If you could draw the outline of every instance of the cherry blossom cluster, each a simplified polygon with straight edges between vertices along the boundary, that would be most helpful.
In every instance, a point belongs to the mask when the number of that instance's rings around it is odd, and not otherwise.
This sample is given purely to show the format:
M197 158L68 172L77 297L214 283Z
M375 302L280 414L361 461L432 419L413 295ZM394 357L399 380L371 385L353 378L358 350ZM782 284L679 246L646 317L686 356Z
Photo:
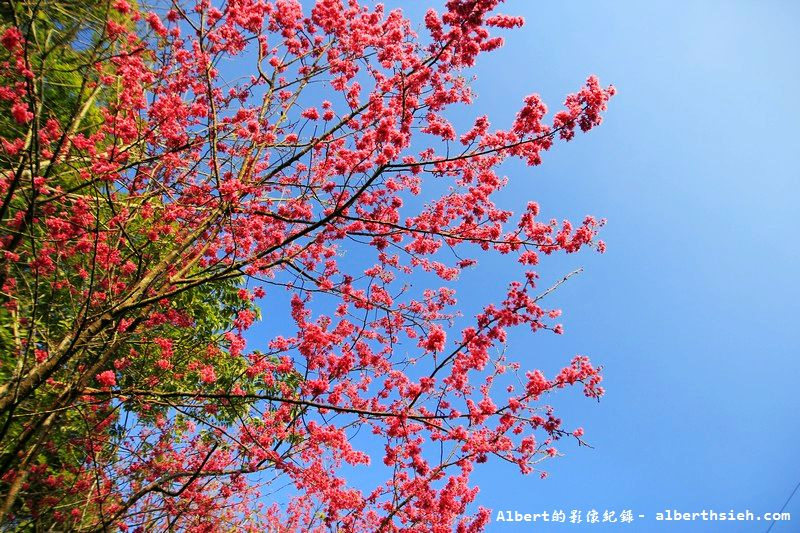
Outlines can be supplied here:
M514 158L536 167L554 142L597 127L614 91L592 76L553 116L537 94L524 98L509 130L495 129L484 115L461 133L447 117L456 105L474 102L466 77L483 55L501 47L503 31L523 26L523 18L496 12L502 0L448 0L441 11L430 9L420 27L398 11L341 0L231 0L160 4L147 13L125 0L114 0L72 113L47 113L37 88L50 74L45 64L31 63L32 36L13 26L0 36L0 103L13 117L16 134L1 138L0 281L4 311L23 333L14 347L15 377L0 386L0 412L31 414L12 436L0 473L14 510L23 507L71 529L218 531L221 523L242 531L481 531L490 520L489 510L472 508L478 489L469 481L476 466L490 460L510 462L523 473L545 474L539 463L560 453L555 444L564 437L583 445L583 429L569 429L544 400L559 389L576 386L590 399L602 396L600 368L578 355L548 377L529 358L507 355L505 345L511 328L561 334L560 311L545 304L556 285L543 282L533 268L550 255L606 247L596 236L604 221L588 216L578 222L541 219L539 204L530 201L518 215L494 202L506 183L501 164ZM501 254L523 266L525 274L473 316L460 317L455 281L484 254ZM343 473L368 467L385 475L371 487ZM285 321L285 331L263 338L259 322ZM49 427L69 422L75 433L57 439ZM33 461L40 450L49 450L50 465ZM434 180L447 183L444 193L429 193ZM55 325L42 328L44 307ZM66 445L74 464L58 453Z

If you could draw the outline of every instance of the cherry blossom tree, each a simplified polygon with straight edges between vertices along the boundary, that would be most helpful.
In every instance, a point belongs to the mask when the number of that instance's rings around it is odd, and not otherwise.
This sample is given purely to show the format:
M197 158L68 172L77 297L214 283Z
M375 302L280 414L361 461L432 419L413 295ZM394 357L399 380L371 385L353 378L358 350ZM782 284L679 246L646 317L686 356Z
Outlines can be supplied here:
M528 361L508 361L502 348L511 327L561 334L557 309L545 307L545 298L565 280L542 285L534 269L547 255L605 248L596 233L603 222L589 216L577 223L540 220L536 202L517 215L495 204L495 194L506 185L500 165L513 158L535 167L552 144L598 125L613 90L592 77L551 116L537 94L525 98L509 129L495 129L483 115L461 133L449 120L474 100L468 81L480 57L503 45L498 33L524 25L522 18L496 12L502 0L449 0L417 25L399 11L350 0L235 0L162 3L146 9L123 0L94 0L77 8L68 3L13 0L3 15L0 60L0 103L9 118L0 120L0 321L0 520L9 530L364 531L479 531L489 522L489 510L471 507L478 491L469 480L475 465L490 460L512 462L523 473L540 472L538 462L558 454L555 441L568 437L581 445L583 430L567 428L543 399L557 389L575 386L590 399L602 396L599 370L584 356L574 357L558 374L546 376ZM458 328L454 279L488 253L524 265L525 275ZM262 309L267 318L285 315L286 330L250 347ZM386 475L371 487L344 474L360 468L377 469Z

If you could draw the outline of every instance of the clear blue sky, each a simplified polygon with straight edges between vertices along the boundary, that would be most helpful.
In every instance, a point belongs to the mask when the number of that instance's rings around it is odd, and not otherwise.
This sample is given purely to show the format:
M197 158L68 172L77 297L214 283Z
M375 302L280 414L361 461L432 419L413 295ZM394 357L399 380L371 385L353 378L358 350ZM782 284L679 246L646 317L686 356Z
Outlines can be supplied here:
M548 263L543 273L553 278L579 264L586 272L559 290L554 299L565 311L566 335L559 337L512 337L510 351L523 353L547 368L573 353L585 353L605 366L607 395L599 405L576 397L557 402L567 423L581 422L594 449L566 447L567 456L549 464L549 480L521 477L508 465L493 463L478 471L480 505L536 512L555 509L631 509L650 517L664 508L777 511L800 478L800 408L799 245L800 151L798 91L800 87L800 4L791 1L705 1L693 2L507 2L504 12L526 15L527 27L508 35L507 46L478 67L477 108L498 119L511 116L523 95L537 91L554 106L590 72L619 87L603 126L555 149L537 170L509 166L508 203L537 199L547 215L577 218L588 213L608 218L606 255L583 254ZM626 527L493 525L489 531L766 531L767 523L657 523L650 519ZM786 508L796 515L790 524L775 524L774 532L800 531L800 493ZM487 291L501 288L506 276L478 276ZM481 271L492 267L484 260Z
M512 334L509 351L532 366L551 371L579 352L604 365L607 396L598 405L576 393L553 397L568 427L582 425L594 450L563 445L567 456L548 463L549 479L520 476L515 468L492 460L477 470L481 506L530 512L578 509L630 509L652 518L626 525L491 525L491 532L615 530L636 531L766 531L768 523L655 523L652 516L663 509L777 511L800 478L800 396L798 390L800 359L798 232L800 89L800 3L771 1L625 2L508 2L502 11L526 16L527 27L508 34L507 46L478 64L477 102L470 116L487 113L498 127L508 125L524 95L538 91L553 110L593 72L619 89L602 127L555 148L537 170L510 163L505 170L511 181L501 203L517 210L530 199L540 202L545 217L578 219L589 213L609 219L602 236L609 246L606 255L586 253L546 261L540 272L551 281L580 265L586 271L558 290L550 304L564 308L565 336ZM480 267L463 276L460 298L466 314L502 291L514 274L506 261L483 260ZM774 526L774 533L800 531L800 493L788 507L795 520ZM424 3L389 0L387 8L402 7L417 17Z

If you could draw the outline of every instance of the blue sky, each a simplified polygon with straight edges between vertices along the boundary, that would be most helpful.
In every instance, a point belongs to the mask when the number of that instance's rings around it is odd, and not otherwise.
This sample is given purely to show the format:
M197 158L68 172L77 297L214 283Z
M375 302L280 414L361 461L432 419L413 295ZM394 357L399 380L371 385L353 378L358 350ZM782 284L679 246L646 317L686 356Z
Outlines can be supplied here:
M508 203L539 200L545 215L578 218L588 212L609 219L602 236L609 246L606 255L581 254L548 262L542 273L554 277L580 264L586 272L560 289L553 300L566 311L564 337L511 337L510 349L548 367L575 353L584 353L605 366L607 396L598 404L575 397L556 400L565 421L582 423L593 450L566 447L567 456L548 464L549 480L518 476L513 469L495 462L478 471L480 505L531 512L559 509L631 509L650 518L626 527L554 525L543 527L493 524L489 531L566 531L594 529L641 531L766 531L768 523L657 523L651 519L660 509L777 511L800 479L798 378L800 361L797 201L800 191L798 112L800 4L789 2L515 2L507 2L504 12L526 15L527 27L508 35L507 46L477 68L477 108L495 118L511 117L523 95L538 91L553 108L591 72L619 90L601 127L548 154L543 165L532 171L509 164ZM774 524L774 533L800 530L800 495L786 508L796 515L790 524Z
M800 191L798 111L800 5L792 2L544 2L508 1L503 11L526 16L527 27L508 34L506 47L478 65L476 113L487 113L499 125L511 118L524 95L538 91L553 109L592 72L619 88L602 127L554 149L537 170L508 164L507 205L522 207L529 198L540 202L545 216L577 218L590 213L606 218L607 254L581 254L544 262L542 274L553 279L579 265L586 271L561 288L552 299L565 310L563 337L513 335L508 350L537 366L553 368L578 352L605 366L606 397L598 405L575 394L553 398L567 424L582 424L594 449L564 447L567 456L548 464L548 480L519 476L513 467L495 462L477 470L481 506L530 512L578 509L630 509L649 518L628 526L491 524L490 531L628 530L633 531L766 531L767 523L657 523L653 514L664 509L777 511L800 478L798 381L800 361L797 201ZM485 259L470 281L482 290L460 295L464 307L502 289L508 278ZM774 525L772 532L800 529L800 496L786 508L796 514L792 523ZM408 2L387 2L387 7L402 6Z
M579 220L588 213L609 219L602 236L609 246L606 255L588 253L547 259L540 270L544 279L553 281L579 265L586 271L556 291L548 305L564 308L565 336L512 334L508 351L531 367L553 372L576 354L585 354L605 367L606 397L597 404L574 392L552 398L568 428L582 425L593 449L562 446L567 455L548 464L549 478L522 477L514 467L494 461L478 468L475 479L482 489L476 504L531 513L559 509L632 510L647 517L628 526L491 524L490 531L766 531L768 523L656 523L652 517L663 509L776 512L800 478L798 377L800 373L798 230L800 115L798 106L800 31L800 4L774 1L630 2L540 2L508 1L503 11L526 16L526 28L508 33L507 46L481 61L474 86L479 97L464 124L476 115L487 113L498 128L509 124L525 95L538 91L553 110L592 73L619 89L601 127L547 153L543 166L531 170L513 162L504 169L511 181L499 204L518 211L531 199L541 203L543 216ZM506 260L482 259L480 267L463 275L459 300L467 314L501 294L514 273ZM800 494L788 506L795 520L773 527L776 533L800 530ZM416 18L428 4L388 0L387 8L402 7Z

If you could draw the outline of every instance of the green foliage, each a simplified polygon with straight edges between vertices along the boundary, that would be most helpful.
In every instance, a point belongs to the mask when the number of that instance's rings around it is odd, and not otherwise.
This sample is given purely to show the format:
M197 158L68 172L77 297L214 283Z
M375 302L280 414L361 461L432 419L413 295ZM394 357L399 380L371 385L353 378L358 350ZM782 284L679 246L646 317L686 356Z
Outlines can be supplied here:
M61 484L69 486L82 465L99 457L87 457L85 435L98 434L98 445L92 452L113 461L126 432L124 415L135 417L138 423L155 423L159 417L171 417L176 439L197 419L224 424L249 416L255 401L247 398L205 402L194 399L109 402L92 375L82 381L71 408L59 411L48 428L49 410L69 384L99 361L106 361L96 373L123 368L116 387L121 390L147 390L156 386L159 392L203 391L229 393L237 383L246 395L275 393L258 379L241 380L249 361L229 354L226 336L239 312L247 311L259 316L258 308L248 299L240 297L241 278L229 278L200 284L165 302L152 303L126 315L126 320L148 324L146 328L102 332L50 377L49 384L15 407L4 424L0 456L7 469L34 438L43 443L27 464L37 472L25 492L37 502L49 489L42 472L52 472ZM5 108L0 113L0 138L25 140L27 150L36 150L36 130L54 118L65 132L91 135L103 121L102 107L115 99L114 87L95 84L102 73L94 65L115 52L104 33L107 19L125 23L105 0L26 1L5 3L0 8L0 30L17 25L27 38L26 56L37 76L27 89L37 106L32 130L15 122ZM52 353L60 339L66 338L94 312L79 295L113 293L109 287L98 287L93 274L94 264L77 265L78 260L62 257L58 261L73 262L58 270L64 273L63 286L39 280L28 264L12 263L8 267L17 284L13 306L0 306L0 385L10 384L37 364L38 355ZM85 202L96 222L95 248L101 242L124 252L123 262L133 262L138 278L165 257L176 244L168 233L151 243L145 236L153 221L163 215L163 200L157 193L138 203L112 185L85 180L85 160L73 156L49 169L48 185L64 191L48 199L45 208L58 215L68 202ZM19 530L47 529L49 519L20 499L11 511L19 520ZM32 187L24 184L10 203L10 212L23 212L36 197ZM21 248L49 242L46 224L29 225ZM126 236L106 237L105 229L122 210L128 211ZM156 363L165 356L159 342L169 341L173 352L166 370ZM211 362L217 379L212 383L202 382L200 370ZM299 374L285 377L285 385L293 389L301 383ZM13 159L0 158L0 171L14 170ZM29 427L43 428L36 437L25 436ZM182 273L188 278L201 270L194 265ZM10 60L8 51L0 47L0 61ZM0 481L0 493L6 493L7 483ZM60 501L56 505L70 507L70 502Z
M42 74L38 84L32 82L29 91L34 94L37 102L37 121L42 125L50 118L55 118L63 125L71 123L80 107L92 91L91 83L99 73L93 70L98 60L114 52L105 38L106 21L111 20L124 25L130 25L123 17L110 7L110 2L103 0L78 1L64 0L49 2L24 0L1 3L0 15L2 29L15 25L22 31L28 42L26 49L26 58L33 70ZM25 129L14 121L8 113L1 113L0 118L0 133L8 139L25 135ZM91 133L103 119L97 107L93 106L88 109L77 131ZM108 101L111 96L106 89L95 96L97 103ZM2 60L8 59L9 53L4 48L0 53Z

